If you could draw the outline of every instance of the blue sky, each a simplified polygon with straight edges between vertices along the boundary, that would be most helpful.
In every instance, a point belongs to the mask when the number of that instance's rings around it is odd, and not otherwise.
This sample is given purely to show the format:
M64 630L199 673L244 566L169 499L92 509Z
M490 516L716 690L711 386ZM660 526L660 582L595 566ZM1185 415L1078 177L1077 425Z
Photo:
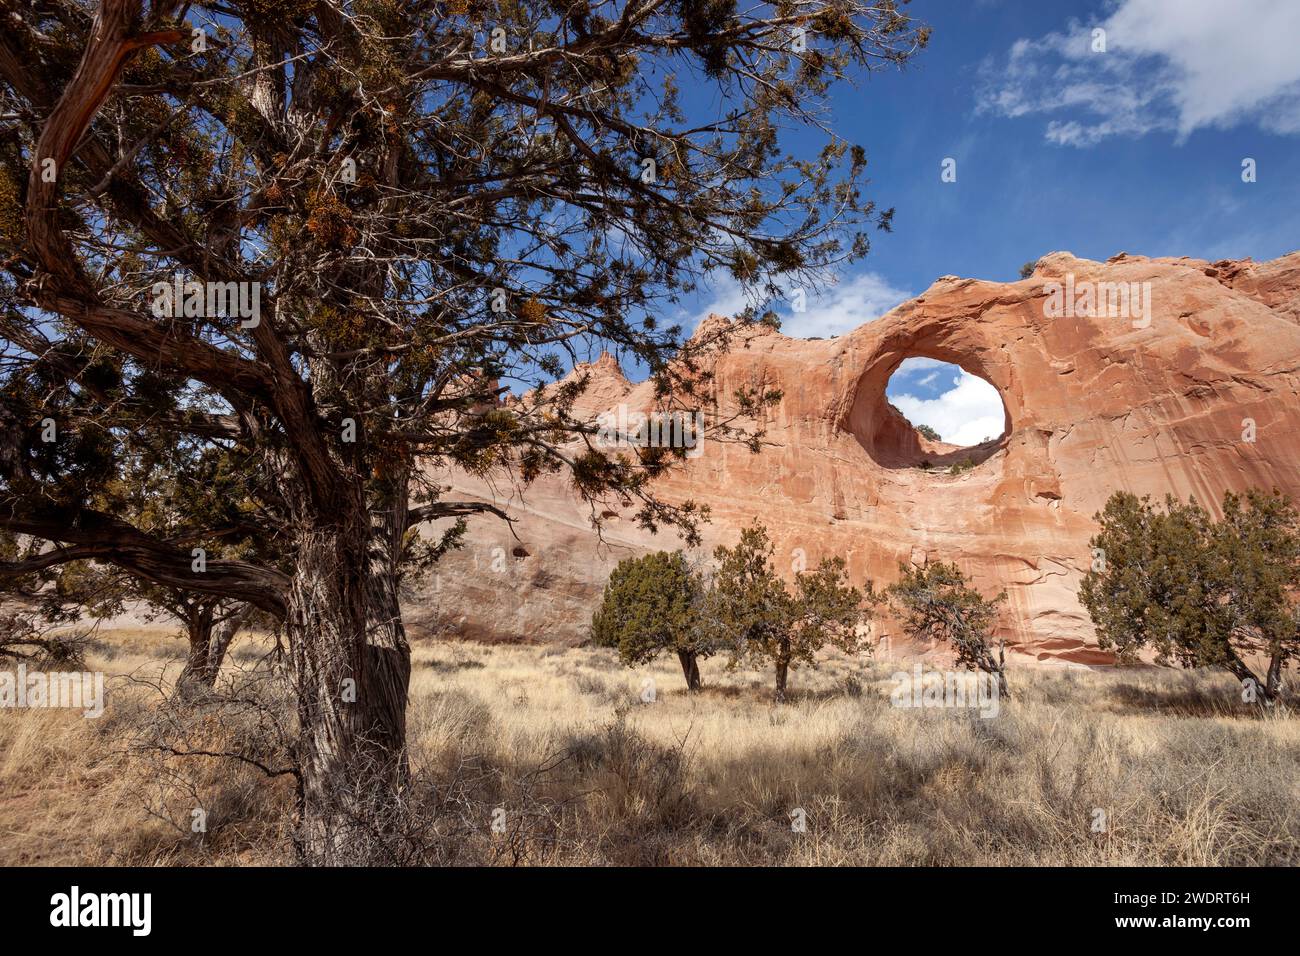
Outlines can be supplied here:
M947 274L1006 281L1017 278L1021 264L1057 249L1101 261L1121 251L1146 255L1270 259L1300 247L1300 0L971 0L912 0L909 12L934 27L931 42L905 69L875 73L836 91L827 107L834 132L867 148L872 198L896 209L893 233L875 233L871 254L841 276L839 287L810 299L806 314L785 316L784 331L794 335L836 335L871 319ZM953 371L918 362L896 375L888 393L910 418L970 438L999 407ZM740 308L737 291L722 281L687 307L694 314ZM940 181L944 158L956 159L956 183ZM1242 182L1242 160L1255 159L1256 182ZM1094 29L1105 29L1105 52L1094 52Z

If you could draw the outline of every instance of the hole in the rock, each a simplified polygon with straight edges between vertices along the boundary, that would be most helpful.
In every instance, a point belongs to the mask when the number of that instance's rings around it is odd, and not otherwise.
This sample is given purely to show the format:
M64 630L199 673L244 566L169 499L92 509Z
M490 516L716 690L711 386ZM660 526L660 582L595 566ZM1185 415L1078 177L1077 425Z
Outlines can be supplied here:
M958 473L982 463L1003 447L1010 430L1009 416L999 393L991 383L957 365L931 358L917 356L904 359L891 374L885 388L885 399L878 408L871 448L876 459L889 467L934 470Z

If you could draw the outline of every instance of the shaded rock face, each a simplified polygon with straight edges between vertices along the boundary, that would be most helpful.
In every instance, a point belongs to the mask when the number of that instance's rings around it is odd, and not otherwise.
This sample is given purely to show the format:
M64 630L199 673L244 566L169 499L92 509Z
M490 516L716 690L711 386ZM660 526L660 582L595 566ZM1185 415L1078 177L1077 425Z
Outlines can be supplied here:
M1093 516L1115 490L1195 498L1213 508L1226 490L1273 486L1300 498L1300 252L1266 263L1116 256L1104 264L1054 252L1040 260L1032 277L1009 284L946 277L876 321L829 340L796 340L767 329L748 330L715 360L717 396L729 396L744 385L780 388L784 399L766 412L767 447L757 455L736 444L707 441L702 453L659 485L661 496L703 502L712 508L702 556L718 543L735 543L741 527L758 518L769 528L784 572L835 554L846 558L855 581L893 582L900 561L955 560L985 593L1008 593L1000 630L1011 655L1046 662L1106 663L1076 590L1092 559ZM609 572L622 557L679 545L672 533L646 534L621 513L594 514L559 478L547 478L520 494L455 474L447 479L457 495L494 499L518 519L512 531L493 519L476 519L464 550L449 556L409 609L414 633L433 628L481 639L580 642ZM971 450L925 441L885 399L885 385L904 358L927 357L955 364L995 385L1005 405L1006 433ZM1051 311L1052 282L1077 291L1095 283L1136 283L1150 297L1146 316L1078 314L1088 307ZM649 386L629 384L609 357L575 372L592 377L581 406L594 416L623 402L633 409L651 408ZM969 458L975 466L954 475L943 465ZM882 619L876 636L887 639L896 628Z

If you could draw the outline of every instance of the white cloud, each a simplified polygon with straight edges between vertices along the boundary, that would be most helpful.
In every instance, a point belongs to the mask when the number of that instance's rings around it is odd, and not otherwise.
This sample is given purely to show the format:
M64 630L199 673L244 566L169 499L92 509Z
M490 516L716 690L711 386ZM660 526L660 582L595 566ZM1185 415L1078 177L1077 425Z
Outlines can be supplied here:
M910 293L892 286L886 279L876 273L862 273L817 294L808 293L805 312L783 315L782 329L785 334L796 337L827 336L841 335L878 318L910 297Z
M867 272L859 274L821 291L805 290L804 312L794 312L791 307L791 290L787 290L787 300L773 309L781 316L783 334L793 337L806 338L817 336L826 337L841 335L877 318L910 297L911 293L897 288L881 275ZM743 310L748 303L740 284L727 275L715 282L712 301L701 311L698 320L713 312L730 317Z
M1064 32L1014 41L1004 62L986 64L978 109L1013 117L1035 114L1057 114L1045 128L1047 140L1061 145L1090 146L1110 136L1173 132L1180 141L1197 129L1253 123L1276 133L1300 133L1300 4L1294 0L1244 0L1226 7L1222 0L1120 0L1106 19L1086 25L1072 21ZM1106 52L1093 52L1093 29L1105 29Z
M986 438L1001 436L1005 424L1003 404L997 390L988 382L961 369L953 381L953 388L934 399L922 399L907 393L891 396L890 401L915 425L927 424L936 430L945 442L962 446L979 444ZM926 361L930 360L909 359L904 363Z
M923 357L910 357L901 362L893 375L905 375L924 370L948 368L959 371L957 367L949 363L935 359Z
M718 272L712 278L711 300L701 310L695 318L695 325L711 314L715 314L729 318L742 311L748 304L742 285L726 273Z

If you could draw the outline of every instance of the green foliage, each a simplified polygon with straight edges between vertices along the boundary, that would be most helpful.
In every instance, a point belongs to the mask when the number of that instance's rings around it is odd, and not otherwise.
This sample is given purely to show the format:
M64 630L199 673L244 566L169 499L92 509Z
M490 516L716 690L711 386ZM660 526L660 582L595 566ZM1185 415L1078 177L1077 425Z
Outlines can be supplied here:
M1038 260L1031 260L1026 262L1020 267L1019 276L1022 279L1030 278L1033 274L1036 268Z
M931 441L936 442L942 441L940 434L931 426L925 424L915 425L915 430L921 435Z
M964 574L955 563L938 562L920 567L912 567L899 563L900 578L885 592L906 633L921 641L947 643L953 647L960 665L997 675L1002 696L1008 696L1002 650L995 659L992 648L992 636L997 623L999 605L1006 600L1005 591L988 600L969 585Z
M621 561L612 573L605 588L602 603L592 618L592 640L596 645L617 648L622 661L630 666L647 663L664 650L698 649L698 611L702 590L699 580L689 567L682 551L660 552Z
M948 471L949 475L958 475L975 468L975 463L972 458L967 457L951 465Z
M864 593L850 585L843 557L826 558L811 572L797 572L791 587L780 578L771 562L775 550L762 524L744 529L738 545L714 550L718 565L707 585L681 552L657 553L621 562L611 575L602 602L592 619L591 638L598 645L617 648L622 662L631 666L646 663L665 650L678 654L690 686L699 686L694 662L726 647L730 650L732 667L745 658L774 665L778 700L784 700L788 670L800 664L815 666L815 654L829 643L850 652L860 649L858 627L869 619L871 607L878 599L869 583Z
M700 613L703 585L681 551L660 552L621 561L612 573L604 591L602 603L592 617L591 639L596 645L616 648L623 663L631 667L647 663L666 650L681 657L688 686L698 686L698 673L692 678L692 665L696 659L708 657L714 649L703 633Z
M726 344L729 326L697 338L653 317L716 271L733 268L759 303L790 283L807 284L867 252L866 232L891 220L866 194L866 150L828 135L805 151L783 141L787 130L821 127L817 105L830 85L854 74L909 61L928 35L891 0L814 0L777 12L721 0L644 6L630 28L615 7L534 0L505 4L237 0L216 16L200 6L150 14L150 31L178 30L183 42L141 44L78 111L80 149L58 172L57 225L69 242L56 268L26 234L26 191L43 127L93 39L84 3L52 0L9 22L11 65L0 77L12 122L0 140L0 292L5 336L16 345L0 377L0 509L13 524L40 505L43 526L101 507L136 455L183 493L165 529L196 543L241 540L224 511L254 517L263 537L295 538L304 519L333 525L342 502L371 511L381 529L408 477L427 521L464 516L426 477L445 467L516 475L521 482L572 466L574 488L586 498L641 502L635 518L647 530L677 524L691 541L704 511L657 501L647 483L686 455L680 447L624 453L594 446L589 414L574 412L584 384L563 379L582 355L604 347L649 370L656 396L711 416L710 431L757 446L760 436L728 423L702 357ZM151 288L175 279L257 282L266 320L255 327L204 313L175 323L150 313ZM690 71L726 102L723 111L681 94L672 77ZM395 559L416 554L401 529L378 532ZM779 396L744 392L736 412L751 417ZM809 48L798 56L787 41L794 27L809 30ZM39 439L43 419L58 421L58 442ZM208 484L195 473L220 466L226 481ZM531 398L500 409L508 387ZM189 46L194 27L208 38L203 52ZM496 27L504 48L485 45Z
M824 558L813 571L796 573L792 590L777 574L772 561L775 549L764 527L757 523L742 531L741 540L734 548L720 546L714 551L718 565L708 597L709 625L723 634L733 647L733 663L743 657L770 662L775 666L777 700L785 699L787 670L801 663L815 667L815 654L829 643L851 652L861 648L857 629L870 618L870 607L877 600L870 583L864 592L850 585L843 557Z
M1127 492L1114 493L1096 518L1101 528L1091 541L1095 563L1081 583L1080 599L1098 629L1100 647L1114 651L1119 661L1132 661L1149 646L1160 663L1176 662L1185 667L1220 666L1252 685L1268 701L1280 691L1282 669L1300 652L1300 611L1295 596L1300 583L1300 520L1288 497L1252 489L1243 497L1230 492L1224 495L1221 520L1216 521L1194 499L1185 504L1167 495L1162 510ZM1262 680L1252 671L1247 658L1255 653L1268 661Z

